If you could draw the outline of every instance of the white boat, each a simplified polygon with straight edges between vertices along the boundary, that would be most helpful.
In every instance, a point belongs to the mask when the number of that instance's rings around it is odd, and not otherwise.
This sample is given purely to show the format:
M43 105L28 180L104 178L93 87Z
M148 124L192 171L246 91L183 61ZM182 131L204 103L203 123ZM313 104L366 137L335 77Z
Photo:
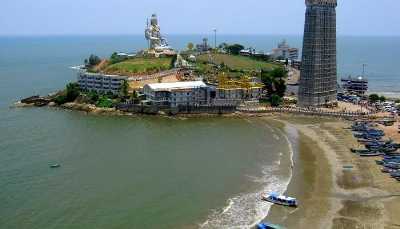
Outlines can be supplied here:
M296 199L291 197L287 197L282 195L274 194L276 193L272 193L267 195L262 195L262 200L270 202L276 204L293 207L297 207L298 205L298 203Z

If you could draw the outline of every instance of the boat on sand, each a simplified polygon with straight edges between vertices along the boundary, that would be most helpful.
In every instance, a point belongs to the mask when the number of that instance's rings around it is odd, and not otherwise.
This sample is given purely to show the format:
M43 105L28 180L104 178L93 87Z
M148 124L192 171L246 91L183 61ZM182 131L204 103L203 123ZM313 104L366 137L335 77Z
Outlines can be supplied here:
M275 204L287 206L292 207L298 207L298 203L296 199L291 197L287 197L282 195L279 195L275 193L273 193L266 195L262 195L262 200L270 202Z

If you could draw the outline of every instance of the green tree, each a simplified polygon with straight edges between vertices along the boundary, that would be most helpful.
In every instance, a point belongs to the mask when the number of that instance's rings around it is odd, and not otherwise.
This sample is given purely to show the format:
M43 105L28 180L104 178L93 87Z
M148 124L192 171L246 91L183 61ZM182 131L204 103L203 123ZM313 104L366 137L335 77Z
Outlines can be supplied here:
M274 94L271 96L270 103L271 101L271 106L276 107L282 104L282 100L283 101L281 96Z
M262 70L261 73L261 80L264 85L264 89L266 89L268 97L269 96L271 96L274 92L274 84L275 80L269 72L265 70Z
M386 97L384 96L380 96L379 99L380 102L385 102L386 101Z
M66 96L64 95L61 95L57 96L54 100L54 101L57 105L61 105L67 102L66 100Z
M369 94L369 100L371 103L375 103L380 100L380 99L379 95L375 94L371 94L370 96Z
M68 83L66 87L66 98L67 102L73 102L80 94L80 89L78 84L76 83Z
M194 45L191 41L190 44L189 42L187 46L188 50L192 51L194 47Z
M108 108L109 108L113 107L113 103L111 99L106 96L101 96L96 104L97 107Z
M89 98L91 103L95 104L99 99L99 95L98 95L97 91L93 90L94 91L90 91L88 95Z
M120 92L123 97L127 97L129 92L128 93L129 88L129 84L128 84L127 80L123 80L122 85L121 83L121 87L120 91L121 90Z
M271 71L263 70L261 72L261 79L267 91L268 96L272 96L274 94L279 95L277 96L283 97L285 94L287 88L286 84L285 79L287 76L287 71L283 68L276 68Z
M232 44L234 45L230 45L226 47L227 52L233 55L239 55L240 51L244 49L244 46L239 44Z
M175 67L175 63L177 60L177 55L173 55L170 63L170 68L174 68Z
M127 58L128 57L123 57L118 55L118 53L114 52L111 56L109 60L110 62L110 64L115 64L126 60Z
M91 54L88 61L88 65L90 66L94 66L98 65L101 61L101 59L97 56L92 54L92 56Z
M76 83L69 83L68 85L67 83L66 89L62 94L57 96L54 100L55 103L59 105L61 105L68 102L73 102L80 94L80 89L78 84Z

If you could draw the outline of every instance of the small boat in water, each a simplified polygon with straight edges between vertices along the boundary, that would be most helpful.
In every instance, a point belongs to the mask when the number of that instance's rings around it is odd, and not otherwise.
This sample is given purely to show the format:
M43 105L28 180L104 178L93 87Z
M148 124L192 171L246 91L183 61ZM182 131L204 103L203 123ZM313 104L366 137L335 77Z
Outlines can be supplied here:
M58 168L62 166L59 164L53 164L49 166L51 167L49 168Z
M259 223L261 224L257 224L256 228L259 229L287 229L281 226L268 223Z
M291 197L287 197L282 195L279 195L275 193L272 193L268 195L262 195L262 200L270 202L275 204L287 206L292 207L298 207L298 204L296 199Z

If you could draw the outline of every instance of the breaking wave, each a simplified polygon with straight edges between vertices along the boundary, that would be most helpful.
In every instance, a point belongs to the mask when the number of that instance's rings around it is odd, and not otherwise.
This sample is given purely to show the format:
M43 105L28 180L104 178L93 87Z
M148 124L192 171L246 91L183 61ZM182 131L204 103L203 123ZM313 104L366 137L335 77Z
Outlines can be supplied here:
M272 204L264 201L260 201L261 194L273 192L285 193L292 177L292 171L288 178L283 179L280 177L273 175L281 169L280 165L283 154L280 152L280 158L271 165L262 167L262 173L261 177L247 176L252 182L259 183L261 187L254 192L249 193L245 193L229 199L226 206L219 210L215 210L211 213L206 221L198 226L202 229L246 229L254 227L258 223L267 217ZM289 145L290 159L293 167L293 148L287 136L282 131L282 133Z

